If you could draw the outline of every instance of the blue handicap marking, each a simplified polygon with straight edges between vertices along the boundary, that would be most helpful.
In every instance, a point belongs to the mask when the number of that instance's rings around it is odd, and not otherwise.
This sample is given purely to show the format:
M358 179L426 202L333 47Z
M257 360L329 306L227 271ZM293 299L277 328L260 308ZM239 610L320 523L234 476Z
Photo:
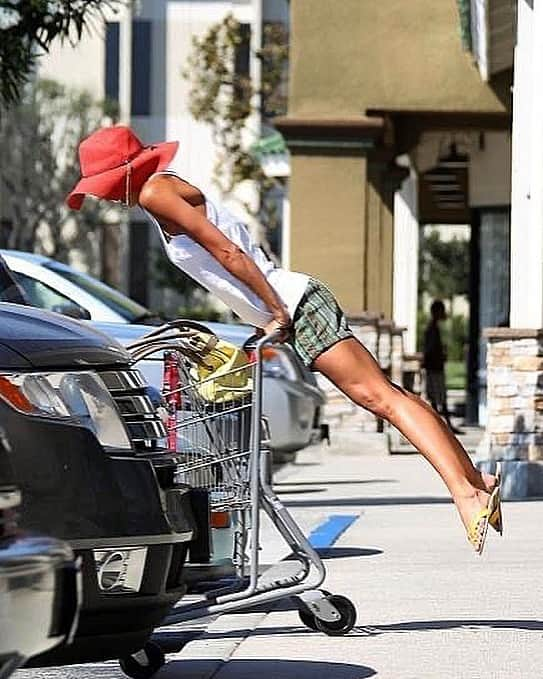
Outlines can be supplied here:
M313 530L310 534L308 539L311 545L315 549L321 549L331 547L337 540L361 515L331 515L326 521Z

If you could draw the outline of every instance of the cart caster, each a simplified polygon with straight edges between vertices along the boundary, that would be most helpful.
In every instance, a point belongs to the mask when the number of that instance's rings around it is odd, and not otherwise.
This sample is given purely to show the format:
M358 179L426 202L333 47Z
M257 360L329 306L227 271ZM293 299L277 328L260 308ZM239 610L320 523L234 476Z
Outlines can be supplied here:
M304 625L313 630L322 632L329 636L339 636L344 635L353 629L356 621L356 609L350 600L343 596L330 594L325 592L328 603L339 613L339 619L334 621L324 620L319 618L307 609L299 609L299 615L300 619Z
M298 609L298 614L301 621L305 626L314 631L319 631L316 624L316 618L313 614L306 610Z
M309 609L304 606L304 607L298 609L298 613L300 620L305 626L314 631L319 631L316 622L316 617ZM326 597L332 596L330 592L323 589L319 589L320 593Z
M119 664L123 672L129 677L133 679L150 679L165 663L165 656L160 646L154 642L148 641L141 650L124 658L119 659Z

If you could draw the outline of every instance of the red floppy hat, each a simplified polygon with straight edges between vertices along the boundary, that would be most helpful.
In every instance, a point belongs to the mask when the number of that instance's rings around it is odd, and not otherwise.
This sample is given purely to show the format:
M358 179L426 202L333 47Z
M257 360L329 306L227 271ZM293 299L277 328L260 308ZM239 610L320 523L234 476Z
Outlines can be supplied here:
M172 160L179 146L179 142L166 142L145 147L132 130L128 126L118 126L101 128L83 140L79 146L79 158L82 177L68 196L66 201L69 207L77 210L81 208L85 195L90 194L96 197L111 200L125 200L127 175L129 172L132 189L140 189L150 175L165 168Z

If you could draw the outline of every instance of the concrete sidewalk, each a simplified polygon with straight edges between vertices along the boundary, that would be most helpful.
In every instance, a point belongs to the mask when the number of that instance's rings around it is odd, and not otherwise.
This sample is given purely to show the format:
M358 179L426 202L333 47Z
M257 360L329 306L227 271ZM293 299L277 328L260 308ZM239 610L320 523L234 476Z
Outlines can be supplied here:
M358 608L357 627L347 637L329 637L306 629L288 600L268 612L242 613L218 617L201 637L187 644L158 674L156 678L175 677L186 679L302 679L315 676L321 679L360 679L374 676L389 679L520 679L543 676L543 580L541 573L543 549L543 502L522 502L505 504L505 538L490 534L483 558L473 553L444 487L432 468L418 455L389 456L366 454L343 456L318 447L301 453L296 464L283 471L275 487L304 530L308 532L334 514L357 514L361 515L326 554L328 574L325 588L350 597ZM287 551L267 524L262 539L266 563L278 561Z

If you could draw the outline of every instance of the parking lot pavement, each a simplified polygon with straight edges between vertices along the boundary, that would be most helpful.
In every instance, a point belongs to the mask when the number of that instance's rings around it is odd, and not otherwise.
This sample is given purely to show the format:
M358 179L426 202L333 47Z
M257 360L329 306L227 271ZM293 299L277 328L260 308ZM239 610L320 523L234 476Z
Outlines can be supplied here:
M265 679L361 679L374 676L389 679L521 679L540 676L543 663L543 581L541 573L543 502L521 502L505 504L505 538L490 534L485 554L477 558L468 543L445 488L433 470L418 455L343 455L318 447L300 453L298 463L281 470L275 481L278 494L308 534L334 517L355 517L336 543L323 552L328 571L325 589L351 597L359 612L356 628L346 637L328 637L303 626L291 601L284 601L267 609L219 616L208 625L190 624L169 630L179 637L165 667L156 675L157 679L239 679L261 677ZM20 671L18 679L57 679L95 677L106 679L123 676L114 663L50 670ZM269 523L265 523L262 536L263 559L269 565L288 554Z
M326 589L351 597L358 609L357 627L346 637L328 637L304 628L289 601L248 622L241 614L219 618L224 631L211 630L197 642L189 643L176 659L161 670L160 675L188 679L241 679L258 676L268 679L300 679L317 676L321 679L359 679L373 676L391 679L521 679L540 676L543 663L543 581L540 574L543 539L543 502L521 502L505 504L505 538L490 534L485 554L478 558L472 551L444 487L434 471L417 455L400 456L364 455L356 458L312 450L299 455L299 464L291 466L276 485L283 500L306 530L320 523L324 515L361 515L325 554L328 571ZM218 658L227 640L231 640L229 659ZM242 626L246 630L242 639L238 631ZM264 545L272 538L265 532Z

